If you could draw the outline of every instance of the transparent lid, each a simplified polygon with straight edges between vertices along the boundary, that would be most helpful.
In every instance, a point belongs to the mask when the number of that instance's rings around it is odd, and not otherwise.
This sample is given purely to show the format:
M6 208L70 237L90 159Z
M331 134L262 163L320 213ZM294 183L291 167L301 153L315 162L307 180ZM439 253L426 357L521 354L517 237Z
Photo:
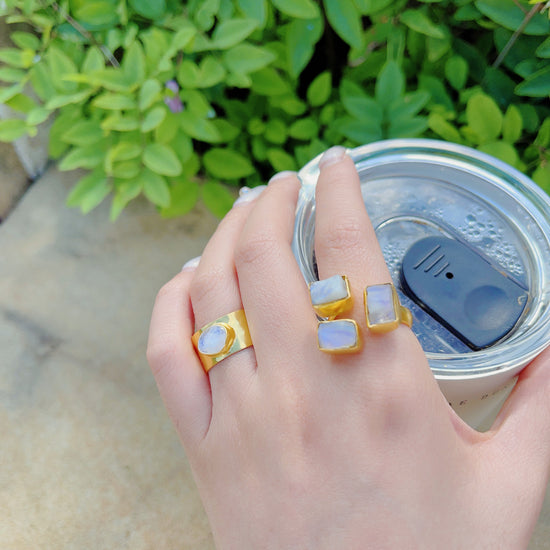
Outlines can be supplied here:
M550 343L550 198L530 179L501 161L470 148L433 140L408 139L383 141L349 150L359 172L363 198L403 305L410 309L414 317L413 329L427 355L432 369L438 377L458 377L482 375L492 371L514 368L535 356ZM400 271L403 256L414 243L428 236L447 236L463 242L490 260L493 265L503 270L528 290L527 306L514 328L499 341L484 350L473 351L402 292ZM318 172L318 156L305 166L299 174L303 184L297 208L293 250L306 280L310 282L317 279L314 252L314 195Z

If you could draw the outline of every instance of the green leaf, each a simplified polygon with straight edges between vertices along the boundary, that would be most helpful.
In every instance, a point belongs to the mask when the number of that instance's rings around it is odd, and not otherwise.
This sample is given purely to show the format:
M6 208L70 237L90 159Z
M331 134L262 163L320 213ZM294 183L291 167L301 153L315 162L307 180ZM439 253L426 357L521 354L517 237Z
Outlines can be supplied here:
M358 49L362 47L363 43L363 31L361 23L361 17L353 0L323 0L324 5L327 18L331 26L341 39L351 46Z
M31 50L36 51L40 49L40 41L38 37L33 34L26 32L16 31L10 34L10 38L13 43L21 49L27 49Z
M514 105L510 105L504 115L502 132L504 141L513 144L521 137L523 126L523 121L519 109Z
M177 180L173 181L170 190L170 202L168 206L161 209L161 217L167 219L182 216L191 211L197 202L199 195L199 187L197 182L186 178L178 178Z
M9 83L16 83L22 81L26 76L26 72L22 70L8 67L0 67L0 80Z
M220 133L212 122L198 116L190 111L185 111L179 114L181 115L179 119L181 128L186 132L186 134L195 139L209 143L215 143L220 141L221 139Z
M15 48L0 48L0 61L1 61L13 67L20 68L28 68L32 65L35 54L33 50L26 49L22 50Z
M382 69L376 81L375 88L375 96L378 103L383 106L387 106L398 98L403 96L405 88L405 77L399 65L395 61L391 60L386 63Z
M495 141L481 144L478 149L485 153L493 156L515 167L517 165L519 158L515 148L511 144L504 141Z
M36 102L25 94L21 93L22 94L17 94L4 103L13 110L22 113L26 114L32 110L32 109L37 107Z
M245 74L256 71L270 64L276 57L274 53L262 47L251 45L253 44L243 43L229 49L223 53L223 60L226 66L231 72Z
M11 86L3 88L0 88L0 104L4 104L12 98L21 93L24 87L23 83L18 83Z
M65 142L74 145L82 147L88 146L99 142L103 137L103 132L98 122L84 119L77 121L66 131L61 135L61 139Z
M182 166L177 156L174 152L168 145L157 143L151 143L145 147L143 154L143 162L149 169L158 174L169 176L178 176L182 170Z
M431 94L431 102L434 104L443 106L447 112L454 112L454 104L446 90L441 80L433 76L425 74L421 74L419 78L419 87Z
M332 91L332 77L330 71L325 71L317 76L309 86L306 94L308 102L312 107L317 107L322 105L328 101Z
M427 117L408 117L395 119L391 119L388 134L388 138L396 138L419 137L428 127L428 121Z
M282 149L278 148L271 148L267 150L267 158L270 163L273 167L276 172L280 172L289 170L294 171L297 169L296 162L293 156L288 153Z
M122 69L124 74L125 80L133 85L140 84L145 80L146 74L146 61L142 46L138 41L134 41L124 54L122 65Z
M80 179L72 189L67 198L66 203L68 207L79 207L83 213L87 213L100 204L109 193L111 188L104 173L98 170Z
M122 211L130 201L137 197L142 192L142 187L141 182L137 179L132 180L120 181L115 182L115 189L110 211L110 221L114 222L119 216Z
M97 108L108 110L117 110L134 109L137 105L134 97L133 96L110 92L104 92L96 97L92 102L92 105Z
M121 162L114 164L112 171L112 176L119 179L133 179L137 177L143 168L141 162L134 160L129 161Z
M260 95L272 96L288 94L292 91L289 85L273 67L267 67L255 72L251 75L252 81L252 91Z
M6 142L10 142L15 140L21 137L27 133L27 127L25 121L20 119L5 119L0 121L0 141Z
M389 114L389 118L393 121L397 121L397 120L411 117L419 113L426 105L430 99L430 94L424 90L418 90L398 98L391 103L388 110Z
M537 47L536 51L536 55L541 58L550 58L550 37L548 37Z
M440 114L434 112L429 115L428 121L428 125L431 130L440 137L447 141L462 144L462 139L457 129L451 124Z
M289 68L289 72L294 78L298 77L310 60L314 52L315 45L319 40L322 34L323 28L323 22L321 18L316 19L295 19L286 27L285 42L286 54Z
M282 120L278 119L271 119L267 122L264 134L265 139L270 142L281 145L287 140L287 126Z
M199 85L200 76L199 72L199 68L194 62L189 59L184 59L180 64L177 70L177 79L180 85L184 88L192 89L193 88L197 88Z
M115 23L118 19L116 13L113 9L113 3L107 0L94 0L85 4L81 4L78 8L74 10L74 15L80 22L95 26L110 25Z
M106 131L113 130L124 132L128 132L139 129L140 121L136 116L122 116L116 112L115 114L111 115L104 119L101 123L101 128Z
M149 111L145 116L141 125L141 131L145 133L150 131L158 127L164 119L167 113L166 108L158 106Z
M163 16L166 11L166 4L165 0L156 0L152 1L148 0L129 0L130 6L140 15L145 18L154 20L159 18Z
M378 125L382 123L383 115L383 111L379 104L373 99L367 95L359 85L348 79L343 79L340 86L340 99L345 110L354 118L375 121Z
M382 139L383 136L381 124L377 121L373 120L370 121L366 119L358 120L351 117L342 117L342 118L335 120L333 124L334 129L342 135L358 144L365 144Z
M544 120L539 129L536 137L534 141L535 146L543 148L547 148L550 144L550 116Z
M434 38L443 39L445 38L445 34L440 27L431 21L427 15L425 15L423 11L418 10L408 9L401 14L400 17L401 22L411 29L417 32Z
M45 107L50 110L54 110L58 108L63 107L70 104L77 104L82 102L88 98L92 93L92 90L85 90L73 94L59 95L55 96L46 103Z
M213 56L208 56L201 61L199 72L199 88L208 88L214 86L223 81L226 75L226 72L222 64L216 60Z
M531 75L523 82L516 86L515 90L516 94L523 96L536 97L546 97L550 95L550 66L548 66Z
M260 28L264 28L267 18L267 0L237 0L237 4L244 15L248 18L256 19Z
M127 141L121 141L114 146L111 147L105 156L104 165L105 172L109 174L112 172L114 163L134 159L142 155L142 146L138 143Z
M49 110L42 107L38 107L28 112L26 119L27 124L31 126L35 126L40 124L46 121L49 117L51 113Z
M34 90L38 96L43 101L47 101L56 94L56 91L53 84L50 73L46 64L47 63L38 63L29 70L30 80Z
M141 185L144 194L147 198L150 201L154 204L161 207L168 207L170 203L170 188L164 177L153 171L144 168L138 177L139 184Z
M288 131L289 134L292 138L305 141L311 140L312 138L317 136L319 131L319 126L317 122L312 118L304 118L295 121L291 125Z
M218 218L223 218L232 207L235 200L234 195L224 186L218 182L212 181L206 181L201 188L201 193L204 203L211 212Z
M273 5L281 12L292 17L306 19L312 19L320 16L320 11L317 5L311 0L272 0Z
M149 79L144 82L139 91L138 100L139 109L143 111L147 109L159 98L162 87L159 81L154 79Z
M63 159L58 166L59 170L64 171L73 170L79 168L86 168L91 169L101 164L104 158L104 151L94 145L86 147L74 147Z
M55 45L50 45L47 55L47 60L53 83L57 90L66 93L74 92L77 88L77 84L75 82L65 81L63 77L79 72L74 61Z
M453 55L446 60L445 67L445 75L448 81L454 89L459 91L463 89L466 83L468 75L468 65L465 59L457 55Z
M532 176L533 181L534 181L542 188L548 193L550 192L550 163L546 163L546 164L539 166L534 172Z
M248 158L233 150L222 148L212 148L205 153L203 157L204 165L207 171L215 177L224 180L239 179L253 174L255 170Z
M497 105L491 97L484 94L475 94L468 100L466 108L466 117L469 128L473 130L478 137L480 143L494 141L500 134L502 129L503 117L501 112Z
M373 15L383 10L392 4L395 0L356 0L356 4L362 15Z
M212 48L217 49L227 49L240 43L248 37L258 26L258 21L255 19L232 19L222 22L216 26L212 36Z
M497 24L511 30L516 31L524 21L526 14L515 0L476 0L475 5L478 10ZM543 35L550 32L550 23L547 17L539 13L532 17L527 26L523 29L523 33L530 35Z

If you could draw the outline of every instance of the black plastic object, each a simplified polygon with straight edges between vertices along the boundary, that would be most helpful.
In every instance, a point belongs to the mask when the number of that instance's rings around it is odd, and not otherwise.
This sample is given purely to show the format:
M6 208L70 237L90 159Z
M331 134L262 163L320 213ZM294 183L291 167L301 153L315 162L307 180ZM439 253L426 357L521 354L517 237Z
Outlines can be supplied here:
M408 250L403 259L402 272L404 291L419 305L456 335L474 350L486 348L509 333L520 317L525 307L528 295L526 290L506 273L490 264L485 258L466 245L456 240L444 237L428 237L417 242Z

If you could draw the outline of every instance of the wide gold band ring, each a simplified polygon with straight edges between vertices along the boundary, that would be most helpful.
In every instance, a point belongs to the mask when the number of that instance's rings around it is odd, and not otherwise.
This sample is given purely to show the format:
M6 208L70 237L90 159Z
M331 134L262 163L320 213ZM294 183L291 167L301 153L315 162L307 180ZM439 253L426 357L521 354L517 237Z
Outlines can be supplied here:
M253 345L249 331L248 325L244 310L241 309L225 315L206 325L193 334L192 338L192 342L196 350L205 372L208 373L211 368L224 359L235 353Z
M364 292L364 300L366 315L367 326L370 331L374 333L385 333L394 330L401 324L412 327L413 320L412 315L409 309L401 305L394 285L390 283L367 286Z

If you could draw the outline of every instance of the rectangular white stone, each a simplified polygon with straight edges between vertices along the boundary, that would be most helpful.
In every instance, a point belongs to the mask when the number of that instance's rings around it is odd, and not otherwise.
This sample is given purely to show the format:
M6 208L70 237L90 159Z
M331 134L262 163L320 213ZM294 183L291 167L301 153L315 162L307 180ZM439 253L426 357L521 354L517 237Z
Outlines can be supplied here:
M344 277L340 275L336 275L326 279L314 282L310 286L311 299L314 306L317 306L345 299L348 297L348 293L346 283Z
M319 348L324 351L343 351L358 346L358 336L357 327L353 321L349 320L333 320L319 323L318 328L318 336Z
M395 322L397 319L397 313L395 307L393 296L393 287L387 284L369 286L366 290L367 294L368 320L371 325L375 325Z

